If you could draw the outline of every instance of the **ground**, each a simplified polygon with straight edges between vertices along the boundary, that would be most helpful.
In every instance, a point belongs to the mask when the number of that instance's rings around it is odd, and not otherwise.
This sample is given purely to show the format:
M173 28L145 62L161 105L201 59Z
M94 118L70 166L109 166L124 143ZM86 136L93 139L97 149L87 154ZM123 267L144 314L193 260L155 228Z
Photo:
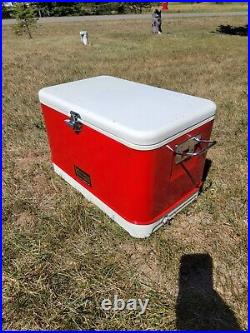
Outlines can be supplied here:
M244 11L248 9L248 3L246 2L225 2L221 3L211 2L192 3L174 2L169 2L168 6L169 10L165 12L169 13L173 13L196 12L216 12L221 11L225 12L238 11Z
M3 270L3 328L8 329L182 329L200 329L206 327L213 329L247 329L247 37L225 35L214 32L220 24L239 26L247 24L247 17L209 18L176 19L164 22L162 36L153 36L150 32L150 22L144 21L82 22L39 25L32 40L25 37L16 37L8 25L3 30ZM107 74L215 100L218 108L212 138L218 141L217 145L209 151L207 158L212 161L203 190L197 201L175 217L170 225L162 227L149 238L144 240L133 239L97 208L88 202L54 173L52 169L46 133L37 95L40 88L64 82L100 75ZM99 308L102 298L113 298L115 294L122 298L149 298L149 307L143 316L135 312L105 312ZM87 48L80 44L79 30L89 30L91 44ZM204 264L198 283L192 273L184 273L191 264L195 271L200 263L202 257ZM207 281L206 293L202 296L202 281ZM194 284L192 297L187 287L188 283Z

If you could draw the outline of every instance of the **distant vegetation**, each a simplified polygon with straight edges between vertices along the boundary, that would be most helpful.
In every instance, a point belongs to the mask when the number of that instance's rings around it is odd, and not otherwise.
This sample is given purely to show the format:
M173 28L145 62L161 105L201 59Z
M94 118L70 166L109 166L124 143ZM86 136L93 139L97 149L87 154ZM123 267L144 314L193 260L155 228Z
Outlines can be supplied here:
M92 3L72 2L35 2L28 5L35 10L38 17L51 16L62 16L95 15L116 14L137 13L141 13L147 11L151 9L152 5L157 6L161 3L139 2L102 2L104 3L96 2ZM2 2L2 12L3 18L11 18L13 14L13 10L12 6L7 6Z
M38 19L34 10L31 6L29 6L25 3L15 3L13 7L13 16L15 17L16 21L15 25L14 26L14 30L17 35L27 34L30 39L32 38L32 31L35 27L36 29L36 24Z
M132 13L137 14L146 12L150 12L153 8L161 6L162 2L91 2L87 3L79 2L25 2L30 8L34 10L37 17L56 16L73 16L96 15L102 15L123 14ZM214 2L210 3L206 2L169 2L168 8L168 13L181 12L185 12L222 11L247 10L247 2ZM13 7L10 3L4 2L2 5L2 18L9 18L13 17Z

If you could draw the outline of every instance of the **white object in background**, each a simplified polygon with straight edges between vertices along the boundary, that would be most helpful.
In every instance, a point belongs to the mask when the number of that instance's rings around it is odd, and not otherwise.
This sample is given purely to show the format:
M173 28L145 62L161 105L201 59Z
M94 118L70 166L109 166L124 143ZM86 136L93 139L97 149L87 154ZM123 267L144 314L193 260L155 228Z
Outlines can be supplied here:
M88 32L86 31L80 31L80 37L81 41L84 45L88 45Z

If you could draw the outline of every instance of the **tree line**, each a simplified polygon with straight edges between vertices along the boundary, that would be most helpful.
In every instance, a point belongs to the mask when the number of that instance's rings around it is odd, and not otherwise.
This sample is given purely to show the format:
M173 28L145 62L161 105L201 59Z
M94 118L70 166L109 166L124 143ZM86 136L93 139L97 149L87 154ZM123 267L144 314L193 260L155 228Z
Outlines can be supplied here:
M160 5L160 2L156 3L156 2L96 2L87 3L77 2L35 2L29 3L25 2L34 12L37 17L60 16L71 16L94 15L117 14L136 13L134 14L150 11L152 7ZM14 12L15 2L13 6L8 6L4 3L2 3L2 18L11 18L14 16Z

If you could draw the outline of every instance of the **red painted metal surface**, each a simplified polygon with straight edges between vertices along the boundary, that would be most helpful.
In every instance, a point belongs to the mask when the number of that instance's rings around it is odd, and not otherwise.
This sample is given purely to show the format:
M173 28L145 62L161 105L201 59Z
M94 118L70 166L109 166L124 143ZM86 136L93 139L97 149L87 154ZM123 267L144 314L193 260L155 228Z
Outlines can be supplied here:
M162 10L165 11L163 10L167 11L168 9L168 2L163 2L162 5Z
M163 216L195 192L201 186L201 182L206 154L191 158L179 164L175 164L175 153L169 149L189 138L187 134L183 135L175 140L156 149L143 151L130 148L110 138L83 124L81 132L77 134L63 122L68 117L42 104L42 110L44 115L51 152L52 161L80 184L129 222L137 224L150 224ZM212 121L188 133L193 136L201 134L203 139L209 139L212 128ZM91 177L91 185L85 184L87 183L75 174L75 165Z

